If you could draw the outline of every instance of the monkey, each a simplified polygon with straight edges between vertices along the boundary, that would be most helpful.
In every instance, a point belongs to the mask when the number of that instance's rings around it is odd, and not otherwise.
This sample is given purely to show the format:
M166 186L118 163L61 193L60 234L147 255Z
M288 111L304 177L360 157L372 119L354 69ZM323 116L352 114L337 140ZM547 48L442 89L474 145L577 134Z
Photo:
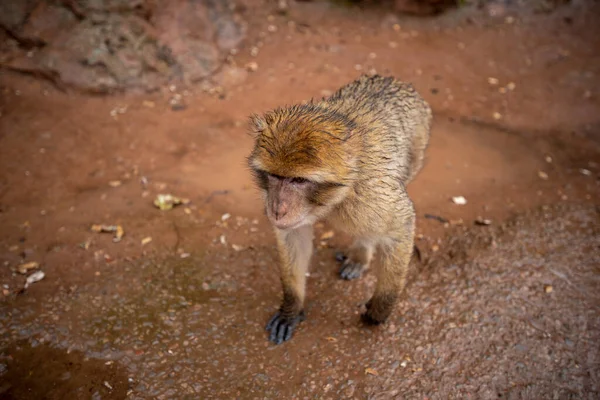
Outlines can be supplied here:
M432 118L431 108L410 83L406 83L391 76L361 75L354 81L343 86L330 96L300 104L277 108L261 115L251 114L249 124L254 146L246 161L264 202L264 211L274 230L279 257L279 269L283 295L281 306L266 325L270 341L277 344L290 340L297 325L305 319L304 307L306 276L313 250L313 224L324 219L334 227L353 236L355 241L341 258L340 278L347 280L358 279L370 265L376 250L381 252L381 264L375 271L377 281L373 296L365 303L366 311L360 317L366 325L378 325L385 322L392 312L405 286L410 259L413 252L415 225L415 213L413 204L407 193L406 187L422 168L429 141Z

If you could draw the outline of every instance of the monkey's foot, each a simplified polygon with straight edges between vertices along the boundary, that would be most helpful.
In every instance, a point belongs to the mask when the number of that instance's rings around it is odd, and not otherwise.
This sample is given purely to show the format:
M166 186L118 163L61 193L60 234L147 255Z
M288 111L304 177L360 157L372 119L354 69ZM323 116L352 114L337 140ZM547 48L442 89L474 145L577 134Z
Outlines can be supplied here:
M392 312L397 299L397 295L389 294L391 295L374 297L366 303L367 311L361 315L361 320L368 325L378 325L384 323Z
M303 311L296 316L292 317L284 316L281 311L277 311L270 320L266 326L266 330L270 332L269 340L277 345L282 343L291 339L294 330L297 325L305 319L305 315Z
M362 274L364 267L362 264L353 262L352 260L339 251L336 255L336 260L342 263L339 273L341 278L346 280L350 280L359 278Z

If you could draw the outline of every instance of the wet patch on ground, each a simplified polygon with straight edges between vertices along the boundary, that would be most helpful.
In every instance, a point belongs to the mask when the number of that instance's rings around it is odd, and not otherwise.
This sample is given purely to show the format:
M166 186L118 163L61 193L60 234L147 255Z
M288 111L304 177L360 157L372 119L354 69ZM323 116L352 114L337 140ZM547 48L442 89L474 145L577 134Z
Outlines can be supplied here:
M78 351L55 349L52 344L41 343L35 340L31 342L23 341L12 344L0 352L0 397L7 400L43 399L48 400L77 399L126 399L129 385L125 368L117 362L90 358L83 353Z

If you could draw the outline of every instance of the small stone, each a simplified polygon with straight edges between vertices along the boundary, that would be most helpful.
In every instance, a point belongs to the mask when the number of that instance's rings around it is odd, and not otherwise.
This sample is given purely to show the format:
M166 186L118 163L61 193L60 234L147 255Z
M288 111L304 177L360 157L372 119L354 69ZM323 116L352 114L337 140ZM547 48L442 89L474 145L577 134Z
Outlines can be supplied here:
M553 291L553 287L550 285L545 285L544 288L545 293L551 293Z
M475 223L476 225L487 226L491 225L492 221L489 219L485 219L481 217L477 217L477 218L475 221Z
M250 62L245 65L246 69L251 72L254 72L258 70L258 63L256 62Z
M497 85L499 84L499 80L498 79L493 77L489 77L488 79L488 83L491 85Z
M467 201L465 197L461 196L456 196L452 197L452 202L455 204L459 205L463 205L467 204Z
M273 33L277 31L277 26L275 25L269 25L267 28L268 32L269 32Z
M502 115L498 112L494 112L493 114L493 118L496 120L500 120L502 117Z
M547 173L543 171L538 171L538 175L540 179L544 180L548 180L549 177Z
M547 156L546 155L545 160L547 163L552 163L553 160L551 156Z
M152 241L152 237L146 237L141 240L141 245L143 246L151 242Z
M221 221L225 221L229 219L231 216L231 214L230 213L226 213L221 216Z
M233 244L232 245L232 249L233 247L234 251L238 252L243 250L244 248L244 247L239 245Z
M507 89L511 91L515 90L516 86L517 85L513 82L509 82L506 87L507 87Z
M582 168L582 169L579 170L580 173L586 176L589 176L593 173L590 170Z

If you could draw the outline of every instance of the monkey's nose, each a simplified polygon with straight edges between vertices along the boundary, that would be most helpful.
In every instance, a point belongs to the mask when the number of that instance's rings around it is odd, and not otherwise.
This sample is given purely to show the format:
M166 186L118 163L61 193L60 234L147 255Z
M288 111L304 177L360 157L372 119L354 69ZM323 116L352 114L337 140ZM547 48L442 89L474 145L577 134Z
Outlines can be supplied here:
M275 216L276 220L278 220L286 215L288 211L288 207L287 204L283 203L282 202L275 210Z

